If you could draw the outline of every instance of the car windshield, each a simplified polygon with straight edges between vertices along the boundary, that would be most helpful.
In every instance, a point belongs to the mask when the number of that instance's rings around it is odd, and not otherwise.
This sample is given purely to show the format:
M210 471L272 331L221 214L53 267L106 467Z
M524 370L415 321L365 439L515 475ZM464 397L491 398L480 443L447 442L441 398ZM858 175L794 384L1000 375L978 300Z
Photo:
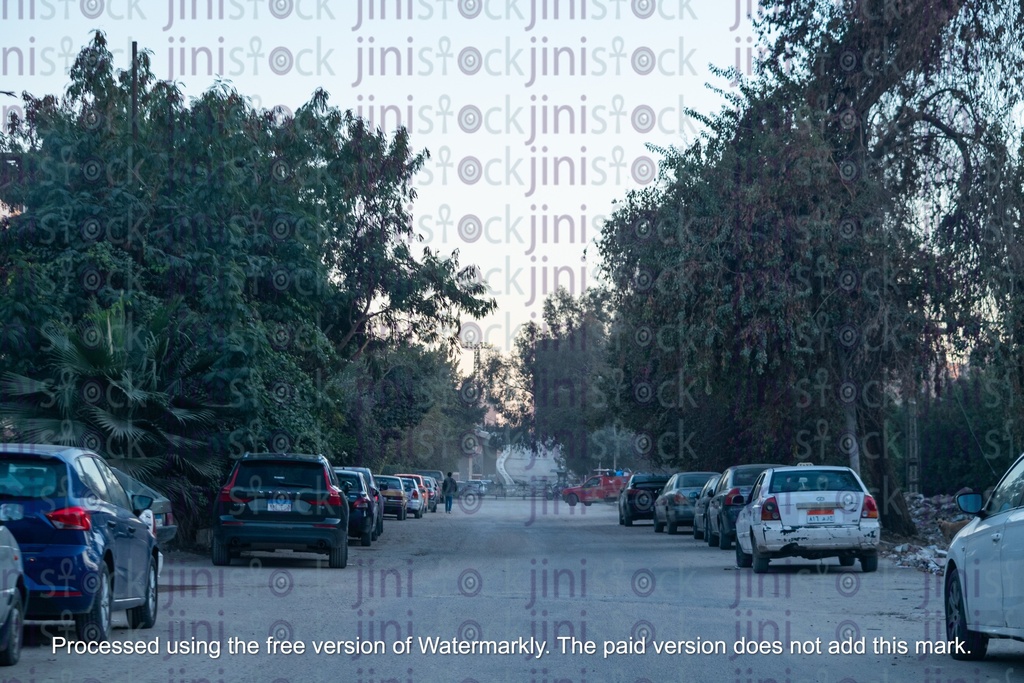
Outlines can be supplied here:
M412 491L417 489L415 481L407 479L402 479L403 488L407 491Z
M763 469L739 469L734 471L731 478L733 486L751 486L755 481Z
M322 490L326 487L323 468L318 462L308 462L253 461L240 463L235 483L239 486L254 488L286 487L291 488L302 488Z
M655 477L650 476L646 477L635 477L632 483L632 487L637 488L648 489L661 488L668 482L668 477Z
M840 470L818 470L807 468L801 468L800 471L794 472L774 473L770 487L770 493L808 491L861 491L861 487L852 472Z
M345 483L350 483L353 491L364 491L363 480L358 473L350 471L336 471L336 474L343 487Z
M677 479L677 484L678 488L698 488L703 486L709 480L710 475L693 474L682 476Z
M40 499L66 495L67 475L67 467L63 461L54 459L50 460L15 458L3 455L0 464L0 498L7 497L30 498Z
M379 484L387 484L388 489L392 489L396 490L400 488L403 488L399 479L391 477L378 477L377 480Z

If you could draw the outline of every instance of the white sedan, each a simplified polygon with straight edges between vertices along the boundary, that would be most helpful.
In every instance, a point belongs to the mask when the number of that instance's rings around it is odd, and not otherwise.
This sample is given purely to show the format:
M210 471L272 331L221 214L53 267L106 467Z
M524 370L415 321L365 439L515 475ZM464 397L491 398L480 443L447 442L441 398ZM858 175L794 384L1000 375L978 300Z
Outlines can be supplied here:
M736 562L739 567L752 567L756 573L765 573L772 559L787 557L814 559L837 557L841 566L852 566L858 559L863 572L876 572L878 564L877 550L880 530L877 504L857 474L849 467L829 466L793 466L772 468L763 472L755 482L748 502L740 512L736 524Z
M1024 581L1021 574L1024 558L1024 457L1022 455L1001 478L983 507L981 495L972 493L957 495L957 503L963 511L976 515L954 538L949 548L945 570L945 612L948 641L958 640L964 647L960 650L952 649L950 653L954 659L976 660L985 657L989 638L1007 638L1024 640Z

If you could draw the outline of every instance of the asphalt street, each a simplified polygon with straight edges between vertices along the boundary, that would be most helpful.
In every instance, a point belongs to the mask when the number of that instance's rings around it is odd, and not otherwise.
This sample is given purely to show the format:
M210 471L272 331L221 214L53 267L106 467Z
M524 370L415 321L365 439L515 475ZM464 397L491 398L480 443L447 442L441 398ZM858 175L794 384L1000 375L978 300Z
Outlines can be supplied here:
M244 681L275 683L493 682L558 683L705 681L732 683L839 683L898 682L939 683L1024 680L1024 643L993 641L988 659L979 663L957 662L944 654L917 654L918 643L944 644L941 578L882 562L873 575L840 568L835 560L775 562L766 576L734 567L734 552L711 548L687 534L655 534L649 522L622 528L613 505L569 506L559 501L486 499L462 500L450 516L440 512L400 522L388 517L383 537L369 549L351 544L347 569L328 569L325 557L288 552L247 555L229 567L214 568L206 556L169 552L161 579L159 615L155 629L132 632L123 613L116 614L116 653L77 652L70 631L54 624L31 630L19 665L0 671L0 681L80 683L184 683ZM827 653L830 646L865 652Z

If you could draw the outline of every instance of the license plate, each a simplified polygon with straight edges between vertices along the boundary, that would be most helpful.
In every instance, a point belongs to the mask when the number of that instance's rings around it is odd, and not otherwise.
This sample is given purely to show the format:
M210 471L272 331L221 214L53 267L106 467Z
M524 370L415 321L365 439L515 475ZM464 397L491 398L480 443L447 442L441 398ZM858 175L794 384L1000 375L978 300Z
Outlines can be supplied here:
M269 501L268 500L267 507L268 512L292 512L292 505L290 501L281 502Z
M819 524L834 523L834 515L832 510L809 510L807 517L807 524Z

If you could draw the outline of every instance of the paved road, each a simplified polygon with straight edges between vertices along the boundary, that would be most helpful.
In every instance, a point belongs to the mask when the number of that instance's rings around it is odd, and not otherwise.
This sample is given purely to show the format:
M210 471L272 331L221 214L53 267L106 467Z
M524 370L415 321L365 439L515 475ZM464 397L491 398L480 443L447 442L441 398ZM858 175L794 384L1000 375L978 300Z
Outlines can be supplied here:
M649 524L619 527L613 506L568 507L563 503L488 499L484 502L401 522L387 519L384 536L372 548L350 547L350 567L333 571L311 554L257 554L226 568L213 568L207 558L179 553L168 557L161 581L160 613L156 627L148 631L114 630L115 641L159 640L160 655L81 655L50 651L57 638L71 634L52 626L35 635L17 667L0 671L0 681L102 683L254 681L274 683L337 681L360 683L478 682L577 683L665 681L866 683L872 681L935 683L1024 680L1024 644L995 641L985 663L959 663L944 655L914 655L915 642L942 639L941 579L883 563L875 575L839 569L838 564L794 561L761 577L733 567L734 555L683 535L655 534ZM421 640L493 641L508 648L531 647L531 637L544 642L540 659L533 654L422 654ZM315 654L313 643L358 640L368 647L383 644L386 654ZM675 644L688 640L691 647L726 647L725 654L657 654L653 643ZM783 654L735 654L732 648L739 639L777 643ZM218 642L220 652L167 655L169 643ZM865 642L866 654L826 655L829 641ZM306 645L303 654L267 654L267 637ZM907 642L910 654L873 654L874 640ZM574 636L582 649L592 641L595 653L563 654L557 636ZM230 638L257 644L259 654L228 654ZM794 642L814 649L819 638L823 654L790 654ZM411 636L412 653L396 654L391 650ZM618 652L604 656L605 641L613 641ZM636 651L646 638L646 653Z

